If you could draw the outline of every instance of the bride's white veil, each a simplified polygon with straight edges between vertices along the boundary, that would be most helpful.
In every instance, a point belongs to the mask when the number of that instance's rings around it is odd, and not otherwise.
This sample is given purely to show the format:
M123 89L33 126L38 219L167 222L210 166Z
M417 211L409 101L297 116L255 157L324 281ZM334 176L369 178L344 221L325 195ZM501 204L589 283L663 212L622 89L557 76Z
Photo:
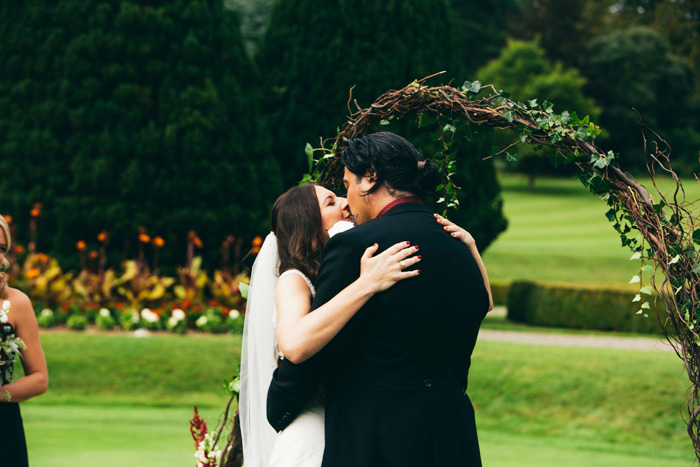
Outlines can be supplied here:
M278 277L277 270L279 261L275 234L271 232L266 238L252 268L244 325L241 355L241 387L239 399L239 414L245 463L245 467L268 467L270 460L270 456L277 434L267 421L266 414L267 391L272 378L272 373L277 366L274 321L275 293Z

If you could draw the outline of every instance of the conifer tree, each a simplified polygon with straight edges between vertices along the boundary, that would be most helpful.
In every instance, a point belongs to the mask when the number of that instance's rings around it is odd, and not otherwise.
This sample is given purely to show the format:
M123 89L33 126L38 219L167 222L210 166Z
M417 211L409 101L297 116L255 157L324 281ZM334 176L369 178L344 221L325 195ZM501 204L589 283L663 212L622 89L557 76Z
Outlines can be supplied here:
M464 35L455 32L455 12L447 0L410 0L400 1L341 0L330 3L319 0L280 0L274 5L266 34L262 41L257 59L265 88L265 113L270 131L277 136L273 142L274 152L284 170L285 184L297 183L307 170L304 149L306 142L318 147L319 137L333 137L344 122L350 108L367 107L385 91L401 88L412 81L446 70L447 74L434 78L445 83L455 78L460 86L465 79L465 66L460 57L465 52L457 42ZM490 161L483 162L484 153L460 155L461 172L475 195L453 218L472 231L481 248L485 248L506 225L501 210L498 184ZM409 137L414 124L405 121L398 131ZM410 137L428 157L432 154L416 138ZM475 219L480 219L488 225L480 225ZM348 102L351 87L353 102ZM494 180L491 185L480 180ZM484 211L487 215L477 215L477 211Z
M235 16L215 0L177 0L172 2L97 0L60 0L56 1L3 2L0 8L0 143L0 211L12 214L21 226L32 202L43 202L44 208L39 247L65 258L74 258L73 246L78 239L93 241L98 232L108 229L119 258L126 240L136 238L137 226L146 227L152 234L164 237L169 246L161 252L163 262L181 265L187 232L195 229L216 257L219 244L228 233L250 238L265 227L271 201L280 192L279 170L271 156L259 121L256 73L244 51Z

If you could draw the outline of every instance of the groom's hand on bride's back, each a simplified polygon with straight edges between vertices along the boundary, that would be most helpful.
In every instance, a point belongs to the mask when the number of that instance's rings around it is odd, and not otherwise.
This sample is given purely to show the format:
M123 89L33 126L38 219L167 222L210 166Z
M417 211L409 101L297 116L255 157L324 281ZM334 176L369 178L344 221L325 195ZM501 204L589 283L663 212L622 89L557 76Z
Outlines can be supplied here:
M416 254L419 249L419 245L410 245L410 242L401 242L395 244L376 256L373 256L379 247L376 243L366 249L361 259L361 272L359 280L373 294L386 290L401 280L415 277L420 274L420 269L405 270L421 261L421 256Z

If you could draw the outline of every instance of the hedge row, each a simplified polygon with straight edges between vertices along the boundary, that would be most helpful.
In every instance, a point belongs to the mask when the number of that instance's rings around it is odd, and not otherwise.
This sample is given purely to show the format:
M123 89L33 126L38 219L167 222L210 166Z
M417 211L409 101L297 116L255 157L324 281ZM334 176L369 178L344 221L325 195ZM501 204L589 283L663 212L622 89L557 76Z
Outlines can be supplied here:
M591 329L609 331L661 334L663 330L658 321L656 312L653 307L645 313L638 314L641 302L633 302L636 292L624 286L602 286L522 281L513 281L508 289L507 298L507 319L531 325L577 329Z

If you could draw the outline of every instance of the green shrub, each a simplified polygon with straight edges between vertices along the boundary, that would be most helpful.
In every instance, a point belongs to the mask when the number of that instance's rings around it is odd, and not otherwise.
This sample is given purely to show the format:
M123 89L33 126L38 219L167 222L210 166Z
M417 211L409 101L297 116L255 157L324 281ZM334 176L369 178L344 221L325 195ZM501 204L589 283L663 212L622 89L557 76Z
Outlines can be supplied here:
M95 323L98 329L107 331L115 329L116 324L116 320L112 316L109 310L105 308L102 308L97 315L95 319Z
M631 302L635 296L635 290L624 287L598 287L590 285L540 283L525 281L513 281L508 294L508 319L532 325L580 329L592 329L608 331L647 333L663 333L653 309L648 313L648 317L638 313L641 302Z
M231 310L226 320L226 324L230 333L235 334L242 334L243 328L244 319L244 315L237 310Z
M56 323L55 315L53 311L48 308L44 308L37 317L37 321L40 328L48 328L53 327Z
M86 316L82 315L71 315L66 322L67 327L72 330L81 331L85 330L87 326L88 322Z
M121 328L127 331L135 330L139 328L141 324L141 320L140 315L137 310L131 309L126 309L119 317L119 321Z

